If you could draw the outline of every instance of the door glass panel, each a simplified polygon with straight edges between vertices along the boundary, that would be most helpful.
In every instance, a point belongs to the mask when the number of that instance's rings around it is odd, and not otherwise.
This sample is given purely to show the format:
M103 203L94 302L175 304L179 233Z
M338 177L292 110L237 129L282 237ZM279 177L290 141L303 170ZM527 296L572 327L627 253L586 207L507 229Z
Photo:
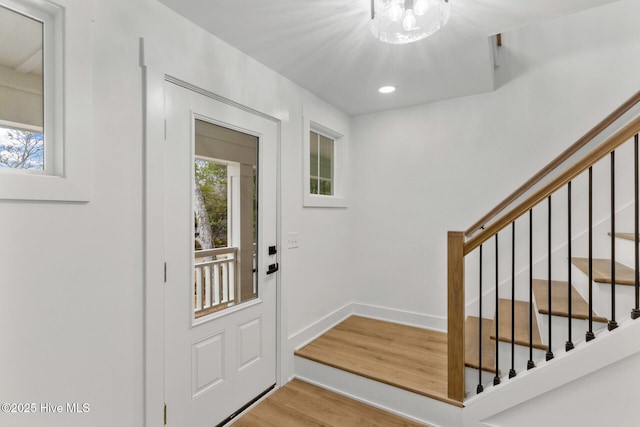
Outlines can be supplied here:
M257 184L258 168L258 139L259 138L196 119L196 127L194 170L194 317L198 318L252 300L258 296L257 269L257 222L258 188Z

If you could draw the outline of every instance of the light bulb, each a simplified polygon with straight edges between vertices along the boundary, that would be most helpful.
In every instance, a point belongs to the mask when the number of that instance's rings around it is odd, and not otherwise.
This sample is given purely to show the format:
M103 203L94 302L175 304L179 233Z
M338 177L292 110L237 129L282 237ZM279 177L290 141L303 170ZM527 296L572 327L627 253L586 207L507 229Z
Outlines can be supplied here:
M410 31L414 29L416 25L416 19L412 9L410 9L406 11L405 17L403 20L402 24L405 31Z
M403 10L401 6L397 3L394 4L394 5L390 7L389 12L389 17L391 21L395 22L401 19L403 12Z
M415 15L420 16L422 16L427 12L428 6L427 0L414 0L413 10L414 10Z

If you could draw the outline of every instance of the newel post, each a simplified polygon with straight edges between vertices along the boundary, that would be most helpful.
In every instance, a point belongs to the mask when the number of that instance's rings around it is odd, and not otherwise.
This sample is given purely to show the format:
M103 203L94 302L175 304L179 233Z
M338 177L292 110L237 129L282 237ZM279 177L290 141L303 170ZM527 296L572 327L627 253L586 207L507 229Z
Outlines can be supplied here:
M459 402L463 402L465 394L464 389L464 375L465 371L464 360L465 347L464 336L465 311L464 280L464 232L448 231L448 238L448 397Z

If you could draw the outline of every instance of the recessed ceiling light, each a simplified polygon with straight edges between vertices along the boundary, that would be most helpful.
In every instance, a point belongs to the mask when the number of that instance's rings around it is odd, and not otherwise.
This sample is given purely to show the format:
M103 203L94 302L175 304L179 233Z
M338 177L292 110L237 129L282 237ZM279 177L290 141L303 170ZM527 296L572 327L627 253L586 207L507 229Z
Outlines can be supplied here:
M379 88L379 92L385 94L391 93L395 91L397 89L393 86L384 86Z

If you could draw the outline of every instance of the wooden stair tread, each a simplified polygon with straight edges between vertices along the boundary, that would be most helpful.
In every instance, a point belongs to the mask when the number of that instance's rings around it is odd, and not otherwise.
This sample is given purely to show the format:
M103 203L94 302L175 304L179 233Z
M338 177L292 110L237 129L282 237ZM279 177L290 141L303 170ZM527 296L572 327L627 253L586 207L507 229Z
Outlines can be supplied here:
M514 301L514 307L515 329L514 340L515 344L529 347L529 313L530 307L528 302L520 301ZM511 321L511 299L499 299L498 307L499 319L499 340L504 342L511 343L512 322ZM532 317L533 328L532 347L542 350L547 350L547 346L542 342L535 314ZM495 332L496 328L494 316L491 329L491 339L496 340Z
M598 283L611 283L611 260L605 259L593 258L593 280ZM631 286L634 286L635 282L635 271L632 269L616 261L615 268L616 284ZM588 276L589 272L589 262L588 258L573 257L571 262L584 273Z
M447 384L447 334L440 332L367 318L353 315L297 351L294 355L322 364L444 402L461 407L462 403L448 398Z
M349 427L374 426L397 427L424 427L424 425L374 407L367 404L297 379L293 380L277 390L239 417L234 420L234 427L293 427L332 426Z
M551 286L552 296L552 315L566 317L568 317L568 299L567 290L568 282L564 281L552 281ZM538 309L539 313L548 315L548 281L544 279L533 279L533 291ZM586 320L589 318L589 307L587 303L573 286L571 287L572 299L572 318ZM592 312L593 321L607 323L607 319Z
M480 317L468 316L465 322L465 366L479 370L479 350L478 341L479 325ZM495 373L495 341L491 339L491 327L493 323L492 319L482 318L482 370L491 373Z
M615 237L618 238L620 238L626 240L635 241L634 234L635 233L623 233L617 232L619 233L615 233ZM608 235L611 236L611 232L609 232Z

